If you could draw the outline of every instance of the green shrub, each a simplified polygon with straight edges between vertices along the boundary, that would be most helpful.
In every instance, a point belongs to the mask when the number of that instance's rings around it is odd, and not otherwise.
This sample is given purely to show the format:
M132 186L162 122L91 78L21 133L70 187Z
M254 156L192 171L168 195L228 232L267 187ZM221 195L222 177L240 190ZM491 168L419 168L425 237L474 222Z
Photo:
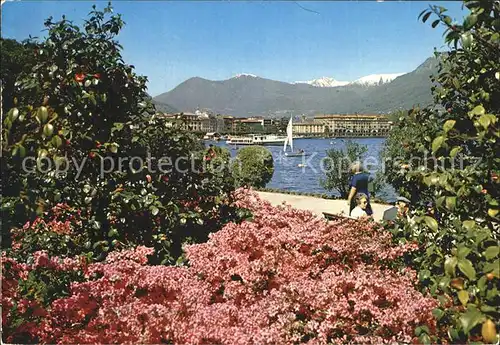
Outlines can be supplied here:
M424 22L434 15L433 28L440 24L446 28L445 40L451 47L451 52L440 54L439 73L431 79L437 84L433 88L436 106L423 109L414 109L401 117L388 140L388 155L400 153L402 160L394 163L387 177L399 190L412 197L415 207L414 222L398 224L391 230L400 241L418 241L422 250L408 260L418 271L421 288L437 297L441 304L434 313L438 321L438 337L430 339L427 330L419 329L418 334L422 342L457 343L479 342L497 343L496 329L500 315L498 309L500 301L498 292L500 269L498 240L499 218L499 184L498 177L500 173L498 117L500 113L500 27L499 23L500 3L490 1L466 1L465 6L471 11L462 23L453 23L443 7L434 6L422 13ZM425 206L428 201L434 202L437 213L431 214Z
M89 236L91 243L89 254L96 259L103 259L108 252L117 247L141 244L155 247L158 262L173 263L181 255L183 243L204 241L210 232L218 230L225 222L238 219L240 212L231 205L231 193L235 190L229 169L215 170L208 167L204 159L204 147L196 137L177 128L167 128L165 121L154 116L155 110L146 91L147 77L135 75L133 66L124 64L116 37L124 24L119 14L113 16L110 5L100 12L94 6L82 30L66 19L56 22L50 18L44 23L48 31L45 39L38 43L32 71L20 75L16 82L17 87L14 94L19 102L4 117L2 155L6 160L2 164L2 215L3 229L18 228L40 216L57 203L63 202L82 211L82 230ZM45 160L61 165L66 157L72 165L67 172L59 175L55 164L44 170L25 171L22 163L27 158L42 165ZM166 166L160 171L159 158L167 158ZM82 169L73 168L75 161Z
M345 143L345 149L341 148L337 149L333 148L326 151L327 159L324 160L325 164L325 177L320 180L321 186L327 190L335 190L340 194L341 198L346 199L350 190L350 182L353 175L350 169L351 164L362 159L368 150L367 147L351 140L347 140Z
M235 182L238 187L242 186L263 187L271 180L274 172L274 161L271 153L267 148L260 146L249 146L241 149L233 161L231 167Z

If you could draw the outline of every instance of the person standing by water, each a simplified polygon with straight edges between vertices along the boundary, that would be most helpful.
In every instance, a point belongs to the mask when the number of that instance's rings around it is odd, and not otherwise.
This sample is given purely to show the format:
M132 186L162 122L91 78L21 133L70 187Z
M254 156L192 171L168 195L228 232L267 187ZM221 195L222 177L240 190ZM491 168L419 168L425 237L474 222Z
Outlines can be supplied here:
M350 170L353 175L350 184L350 191L347 199L347 203L349 208L349 217L352 211L356 206L354 201L356 194L362 193L366 195L367 199L366 214L372 217L373 213L370 203L370 195L368 189L369 181L370 177L369 173L365 172L360 162L354 162L351 166Z

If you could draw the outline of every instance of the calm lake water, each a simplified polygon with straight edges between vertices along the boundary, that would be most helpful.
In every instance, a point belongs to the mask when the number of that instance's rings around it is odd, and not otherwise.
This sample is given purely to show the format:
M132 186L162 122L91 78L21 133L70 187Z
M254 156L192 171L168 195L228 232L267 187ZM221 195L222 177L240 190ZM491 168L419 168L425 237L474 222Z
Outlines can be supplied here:
M326 156L326 150L333 148L341 148L345 146L345 139L323 139L315 138L313 139L293 139L294 150L302 149L312 155L305 157L285 157L283 153L283 146L266 146L273 154L275 170L272 179L265 187L291 191L314 193L324 193L330 195L339 195L334 191L326 191L320 184L320 179L325 177L324 168L322 161ZM375 165L380 163L379 153L385 141L385 138L356 138L351 140L367 146L368 150L366 157L372 157L370 163ZM396 198L396 194L392 188L388 187L376 196L386 200L391 201ZM233 156L237 155L238 150L222 141L214 144L219 146L228 148ZM370 170L373 176L378 167L374 166ZM302 164L305 166L298 166Z

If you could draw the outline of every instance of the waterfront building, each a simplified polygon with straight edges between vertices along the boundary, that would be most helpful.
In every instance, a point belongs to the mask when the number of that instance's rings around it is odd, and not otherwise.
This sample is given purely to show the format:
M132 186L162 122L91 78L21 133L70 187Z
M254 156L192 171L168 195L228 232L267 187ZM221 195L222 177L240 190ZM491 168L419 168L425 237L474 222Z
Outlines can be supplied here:
M235 118L233 122L233 131L237 132L238 131L240 130L246 132L259 132L263 130L264 126L264 119L262 118L257 118L254 117L250 118Z
M306 122L293 123L293 132L295 135L312 136L320 136L324 135L325 131L325 126L324 124L311 121L304 121Z
M325 114L323 115L318 115L314 117L314 122L325 126L325 131L335 137L347 137L351 136L360 137L386 136L392 127L392 123L385 115L359 114Z
M179 114L161 114L157 115L167 120L165 125L168 127L172 127L176 122L182 129L194 132L221 132L224 127L224 119L218 116L197 110L195 113L188 112L184 112Z

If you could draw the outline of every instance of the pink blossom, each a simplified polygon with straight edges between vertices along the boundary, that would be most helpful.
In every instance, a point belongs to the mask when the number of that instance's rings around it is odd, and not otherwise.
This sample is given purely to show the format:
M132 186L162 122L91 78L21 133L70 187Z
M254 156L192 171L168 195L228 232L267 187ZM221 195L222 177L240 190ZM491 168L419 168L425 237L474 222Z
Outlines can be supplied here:
M69 296L54 301L40 324L26 328L42 343L88 343L263 344L282 344L306 342L310 344L360 344L412 342L414 326L425 324L433 331L436 325L431 312L438 304L435 300L423 295L414 288L416 273L411 269L399 270L391 269L388 264L409 251L417 249L415 244L393 246L391 235L376 225L347 220L328 223L306 211L296 210L287 206L273 207L250 190L240 189L235 194L238 206L251 209L254 219L240 224L229 223L221 230L211 235L207 243L186 246L186 254L190 265L185 267L149 266L146 258L154 252L151 248L143 247L110 253L104 262L85 265L76 259L65 264L60 259L48 258L44 252L35 253L35 267L43 266L58 271L76 267L85 271L87 280L71 283ZM15 281L10 279L7 285L11 300L18 298Z

